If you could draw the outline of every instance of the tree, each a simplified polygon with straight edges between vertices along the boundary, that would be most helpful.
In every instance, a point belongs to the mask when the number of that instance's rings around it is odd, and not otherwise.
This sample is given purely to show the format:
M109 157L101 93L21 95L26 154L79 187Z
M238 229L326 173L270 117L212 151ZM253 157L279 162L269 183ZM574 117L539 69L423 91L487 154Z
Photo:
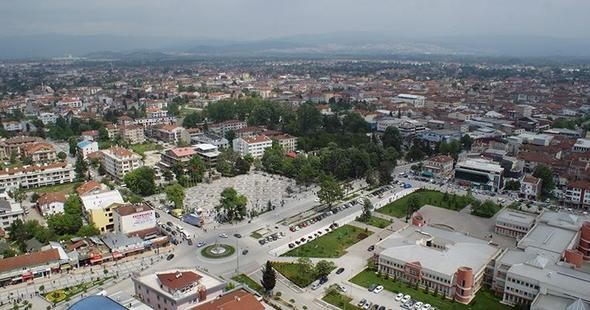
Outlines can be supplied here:
M247 198L245 196L238 194L234 188L229 187L224 189L221 194L220 205L216 206L216 210L224 216L227 221L242 220L246 216L247 212L246 206L247 202Z
M496 213L499 208L495 203L490 200L486 200L486 201L478 206L473 208L472 213L474 215L482 217L489 218L493 216Z
M553 171L549 167L542 165L538 165L534 171L533 176L542 179L541 189L543 197L551 197L554 187L555 189L555 184L553 176Z
M150 196L156 192L155 173L153 169L149 167L144 166L134 170L126 174L124 178L124 182L129 189L134 193L143 196Z
M68 140L69 148L69 152L71 156L76 156L77 150L77 145L78 141L76 137L70 137Z
M100 233L99 229L92 223L89 223L91 224L82 225L79 230L78 229L77 235L81 237L86 237L99 235Z
M182 127L189 128L197 128L199 123L201 123L203 120L201 113L194 111L196 112L192 112L183 118Z
M20 203L25 199L26 195L26 191L20 188L16 188L8 193L10 197L12 197L15 201Z
M298 263L299 267L300 274L310 274L314 272L314 267L312 262L310 258L306 257L299 257L297 260L297 265Z
M236 159L235 168L237 173L240 174L247 174L250 170L251 166L250 162L243 158L239 157Z
M363 207L363 212L360 216L358 221L365 222L369 221L372 215L372 212L373 206L369 199L365 198L364 200Z
M298 109L297 113L298 127L298 131L302 134L307 134L314 131L319 128L322 123L322 117L321 113L317 108L317 107L310 103L305 103Z
M78 215L71 214L67 213L57 214L50 216L47 220L48 227L58 235L74 235L79 231L82 226L82 218Z
M343 190L340 184L331 176L326 176L320 184L320 189L317 194L318 197L321 203L327 204L331 207L333 203L341 199L344 195Z
M16 150L12 150L10 153L10 157L9 160L11 164L15 164L17 159L17 154Z
M233 144L233 140L236 138L236 134L234 130L229 130L225 133L224 137L227 139L230 146L230 148L231 148Z
M382 143L384 148L391 147L395 148L399 153L403 144L403 141L400 133L397 127L390 126L388 127L387 127L382 137Z
M170 185L165 188L165 193L168 200L173 202L176 208L178 209L183 207L183 203L185 198L185 189L179 184L172 184L174 185Z
M507 190L512 191L516 191L520 190L521 185L520 181L516 180L509 180L505 182L505 184L504 189Z
M267 293L272 291L274 288L276 284L276 273L272 266L272 263L269 261L267 261L265 267L263 271L261 283Z
M406 218L409 219L409 218L413 212L417 211L421 206L420 200L414 195L410 195L410 196L407 202L407 213Z
M63 161L64 160L67 158L67 154L64 152L62 151L58 153L57 156L59 159Z
M173 180L174 176L172 172L170 170L166 169L165 171L164 169L163 176L166 182L169 182Z
M460 141L464 149L469 150L471 149L473 143L473 139L467 134L465 134L461 139Z
M331 271L335 268L335 263L331 261L321 260L319 261L318 261L314 269L315 273L315 275L319 278L325 277L329 275Z
M82 216L82 203L78 195L70 195L66 200L64 203L64 213L73 215L78 216Z
M78 154L77 157L75 165L76 178L78 181L82 181L86 178L86 174L88 170L87 164L85 160L83 159L82 154Z

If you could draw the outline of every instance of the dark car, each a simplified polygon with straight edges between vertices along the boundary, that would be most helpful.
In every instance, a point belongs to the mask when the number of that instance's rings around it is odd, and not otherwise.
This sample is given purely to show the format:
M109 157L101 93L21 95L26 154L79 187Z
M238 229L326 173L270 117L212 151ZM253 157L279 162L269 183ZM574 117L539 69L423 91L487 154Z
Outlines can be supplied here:
M259 244L263 245L267 242L266 241L265 239L261 239L257 241L259 242Z
M319 283L320 285L325 284L328 280L329 279L325 276L324 276L319 279Z
M368 251L373 251L375 247L376 246L372 245L368 248Z
M377 309L380 310L386 310L386 307L385 306L381 306Z
M167 224L169 226L173 227L174 225L171 221L167 221L166 225Z
M173 259L175 255L173 254L169 254L166 259L169 261Z
M235 232L234 237L238 238L242 238L242 235L238 233L236 233Z
M193 243L192 239L188 239L188 245L191 246L193 245Z
M157 212L155 212L155 216L156 218L160 218L160 214Z
M379 284L372 284L368 287L368 291L372 292L378 285Z
M344 268L340 267L342 268L337 269L336 274L342 274L340 273L344 272L345 268Z
M289 245L289 248L294 248L295 245L293 243L289 243L288 247Z
M249 251L246 249L242 251L242 255L247 255Z

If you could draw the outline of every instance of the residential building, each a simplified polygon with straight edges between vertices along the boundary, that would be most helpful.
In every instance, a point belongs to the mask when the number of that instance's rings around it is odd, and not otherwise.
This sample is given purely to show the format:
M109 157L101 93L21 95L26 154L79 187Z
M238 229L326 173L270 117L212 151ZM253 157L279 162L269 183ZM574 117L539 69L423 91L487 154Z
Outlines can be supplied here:
M85 140L94 141L98 140L99 136L99 131L97 130L89 130L85 131L82 131L81 134L81 140Z
M64 204L66 200L66 195L62 192L48 192L50 193L45 193L40 196L37 200L37 207L41 215L45 217L52 215L64 213Z
M15 121L4 121L3 120L2 125L5 131L10 132L22 132L24 129L23 125L21 122Z
M236 131L243 128L247 126L246 122L237 120L228 120L220 123L212 124L208 125L208 130L213 133L223 136L225 136L225 133L231 130Z
M122 126L120 130L121 132L121 137L125 140L126 140L131 144L138 144L143 143L147 140L146 139L143 127L138 125L130 125L126 126Z
M508 209L504 209L496 216L495 231L496 233L520 239L525 236L528 232L534 225L536 220L536 216L529 213L521 212L514 210Z
M130 235L139 231L145 231L151 229L155 229L157 226L156 221L155 212L149 205L142 203L138 204L128 204L120 206L114 209L113 217L114 219L114 231L121 234Z
M243 157L249 154L254 158L261 158L264 154L265 149L272 146L272 140L264 135L258 135L260 136L252 137L238 138L234 139L233 144L233 150Z
M82 154L83 159L87 159L88 155L88 154L96 152L99 150L98 143L94 141L90 140L86 140L79 142L77 145L77 150L79 154Z
M204 143L201 143L194 145L195 150L198 156L200 156L203 160L208 168L212 168L216 167L217 161L218 156L221 154L218 149L218 147L212 144Z
M566 204L577 207L582 208L590 208L590 182L583 180L577 180L579 181L574 181L567 184L564 199Z
M0 229L6 231L9 226L15 221L19 219L24 221L24 211L20 204L14 200L5 192L0 193Z
M536 199L541 195L541 190L542 180L531 175L524 175L520 182L520 193L523 197L532 199Z
M106 185L103 184L93 180L90 180L80 185L76 190L79 196L83 196L88 195L97 194L106 190Z
M30 144L26 145L21 148L22 152L22 157L27 158L30 162L38 164L43 163L52 162L57 160L57 154L54 148L51 144L43 142L35 142Z
M376 253L374 258L379 272L405 282L416 283L421 287L426 287L436 290L441 294L465 304L470 302L482 285L486 266L500 253L500 249L489 244L487 240L478 239L459 232L425 225L421 227L409 226L389 236L376 244L375 249Z
M174 125L162 125L162 126L150 128L148 129L152 137L161 141L173 144L184 143L188 144L190 141L190 135L186 129L180 126Z
M194 144L211 144L215 146L219 149L225 149L229 148L229 141L225 138L223 136L211 133L202 133L191 136L191 143Z
M89 215L89 219L94 223L101 233L108 231L113 231L114 225L113 209L124 204L121 194L116 189L111 191L102 192L95 194L88 194L80 197L85 212Z
M166 169L172 170L175 165L180 165L184 166L190 161L192 157L196 155L196 151L191 147L178 147L180 148L175 148L167 150L162 154L161 158L160 165Z
M503 172L504 170L499 164L489 160L477 158L478 159L467 159L458 161L455 167L455 181L461 184L485 190L498 192L503 186Z
M453 170L453 165L454 161L453 158L447 155L438 155L433 157L426 160L423 166L423 174L426 173L428 174L425 176L430 176L445 179L449 178L452 174Z
M112 147L109 149L102 151L102 162L105 169L106 173L114 177L117 181L122 181L124 177L127 173L136 169L142 166L141 156L135 153L124 148L118 147Z
M279 135L274 135L270 136L270 137L272 141L276 141L282 148L285 153L289 152L296 151L297 147L297 137L287 134L277 134Z
M56 163L37 165L29 165L13 168L5 168L0 170L0 189L11 190L19 188L32 188L73 182L75 177L74 167L65 162L56 162Z
M128 236L124 234L119 233L107 232L99 237L109 250L113 258L116 259L141 252L142 252L146 249L145 244L143 239L137 236Z
M133 276L132 280L134 284L135 294L137 298L154 309L182 310L187 309L191 309L197 305L208 300L214 300L217 296L221 295L226 285L225 281L193 268L178 268L174 269L141 276Z
M40 138L36 137L26 136L21 135L19 136L12 137L3 141L4 153L5 156L10 156L11 153L22 154L22 148L27 145L34 143L44 141Z
M41 112L43 113L39 113L37 117L39 118L44 125L53 124L55 123L58 117L58 115L54 113L48 112Z

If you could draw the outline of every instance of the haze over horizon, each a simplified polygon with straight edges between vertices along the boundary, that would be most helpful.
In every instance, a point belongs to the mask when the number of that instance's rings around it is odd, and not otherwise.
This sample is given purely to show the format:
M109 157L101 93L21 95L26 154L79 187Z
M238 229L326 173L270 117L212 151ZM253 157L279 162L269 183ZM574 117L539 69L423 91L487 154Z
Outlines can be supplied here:
M339 0L303 0L299 1L243 0L196 1L180 0L125 0L81 1L69 0L43 1L24 0L0 2L0 37L21 37L46 34L80 36L98 35L153 38L157 37L169 39L169 44L197 40L253 41L305 35L320 35L350 33L373 33L389 38L408 38L419 40L446 37L512 36L553 38L561 40L583 40L590 37L587 28L587 14L590 10L590 1L578 0L524 0L520 1L502 0L491 1L475 0L402 0L398 1L378 0L365 1ZM580 52L584 47L573 47Z

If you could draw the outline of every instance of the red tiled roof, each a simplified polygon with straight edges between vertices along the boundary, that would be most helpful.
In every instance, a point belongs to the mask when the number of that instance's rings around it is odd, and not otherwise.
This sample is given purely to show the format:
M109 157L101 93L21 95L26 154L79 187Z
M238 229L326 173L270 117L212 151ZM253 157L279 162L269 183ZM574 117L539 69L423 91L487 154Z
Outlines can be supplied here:
M76 191L79 195L83 195L93 190L97 189L101 189L102 187L101 183L92 180L84 183L77 188Z
M453 162L453 158L447 155L438 155L434 157L433 157L428 160L429 161L440 163L449 162Z
M2 259L0 261L0 273L6 272L17 269L22 269L31 266L36 266L45 264L50 262L60 260L58 249L51 249L49 250L43 251Z
M153 209L146 204L141 203L139 204L127 204L114 208L115 212L122 216L125 216L140 212L142 212L151 210Z
M170 151L174 156L179 157L191 156L197 153L195 151L193 148L189 147L183 147L181 148L175 148L170 150Z
M175 290L183 288L187 286L192 283L196 282L202 278L202 276L191 271L176 271L178 272L166 273L162 273L156 274L161 284L171 289Z
M21 172L26 173L36 171L40 171L48 169L59 168L64 168L67 166L67 162L55 162L57 163L53 163L45 165L30 165L12 168L6 168L2 170L0 170L0 175L13 174L15 174Z
M569 188L578 188L588 190L590 190L590 182L582 180L579 180L568 183L567 186Z
M242 138L245 142L249 144L265 142L270 140L269 138L263 135L258 135L260 136L248 137Z
M54 149L53 145L43 142L34 142L23 147L23 151L27 154L31 154L36 152L40 150L46 150L53 151Z
M265 308L257 299L254 295L242 289L223 295L216 299L202 304L191 309L195 310L264 310Z
M37 200L37 204L39 205L43 205L54 202L59 202L63 203L66 201L66 197L65 193L61 192L55 192L51 193L46 193L40 196Z

